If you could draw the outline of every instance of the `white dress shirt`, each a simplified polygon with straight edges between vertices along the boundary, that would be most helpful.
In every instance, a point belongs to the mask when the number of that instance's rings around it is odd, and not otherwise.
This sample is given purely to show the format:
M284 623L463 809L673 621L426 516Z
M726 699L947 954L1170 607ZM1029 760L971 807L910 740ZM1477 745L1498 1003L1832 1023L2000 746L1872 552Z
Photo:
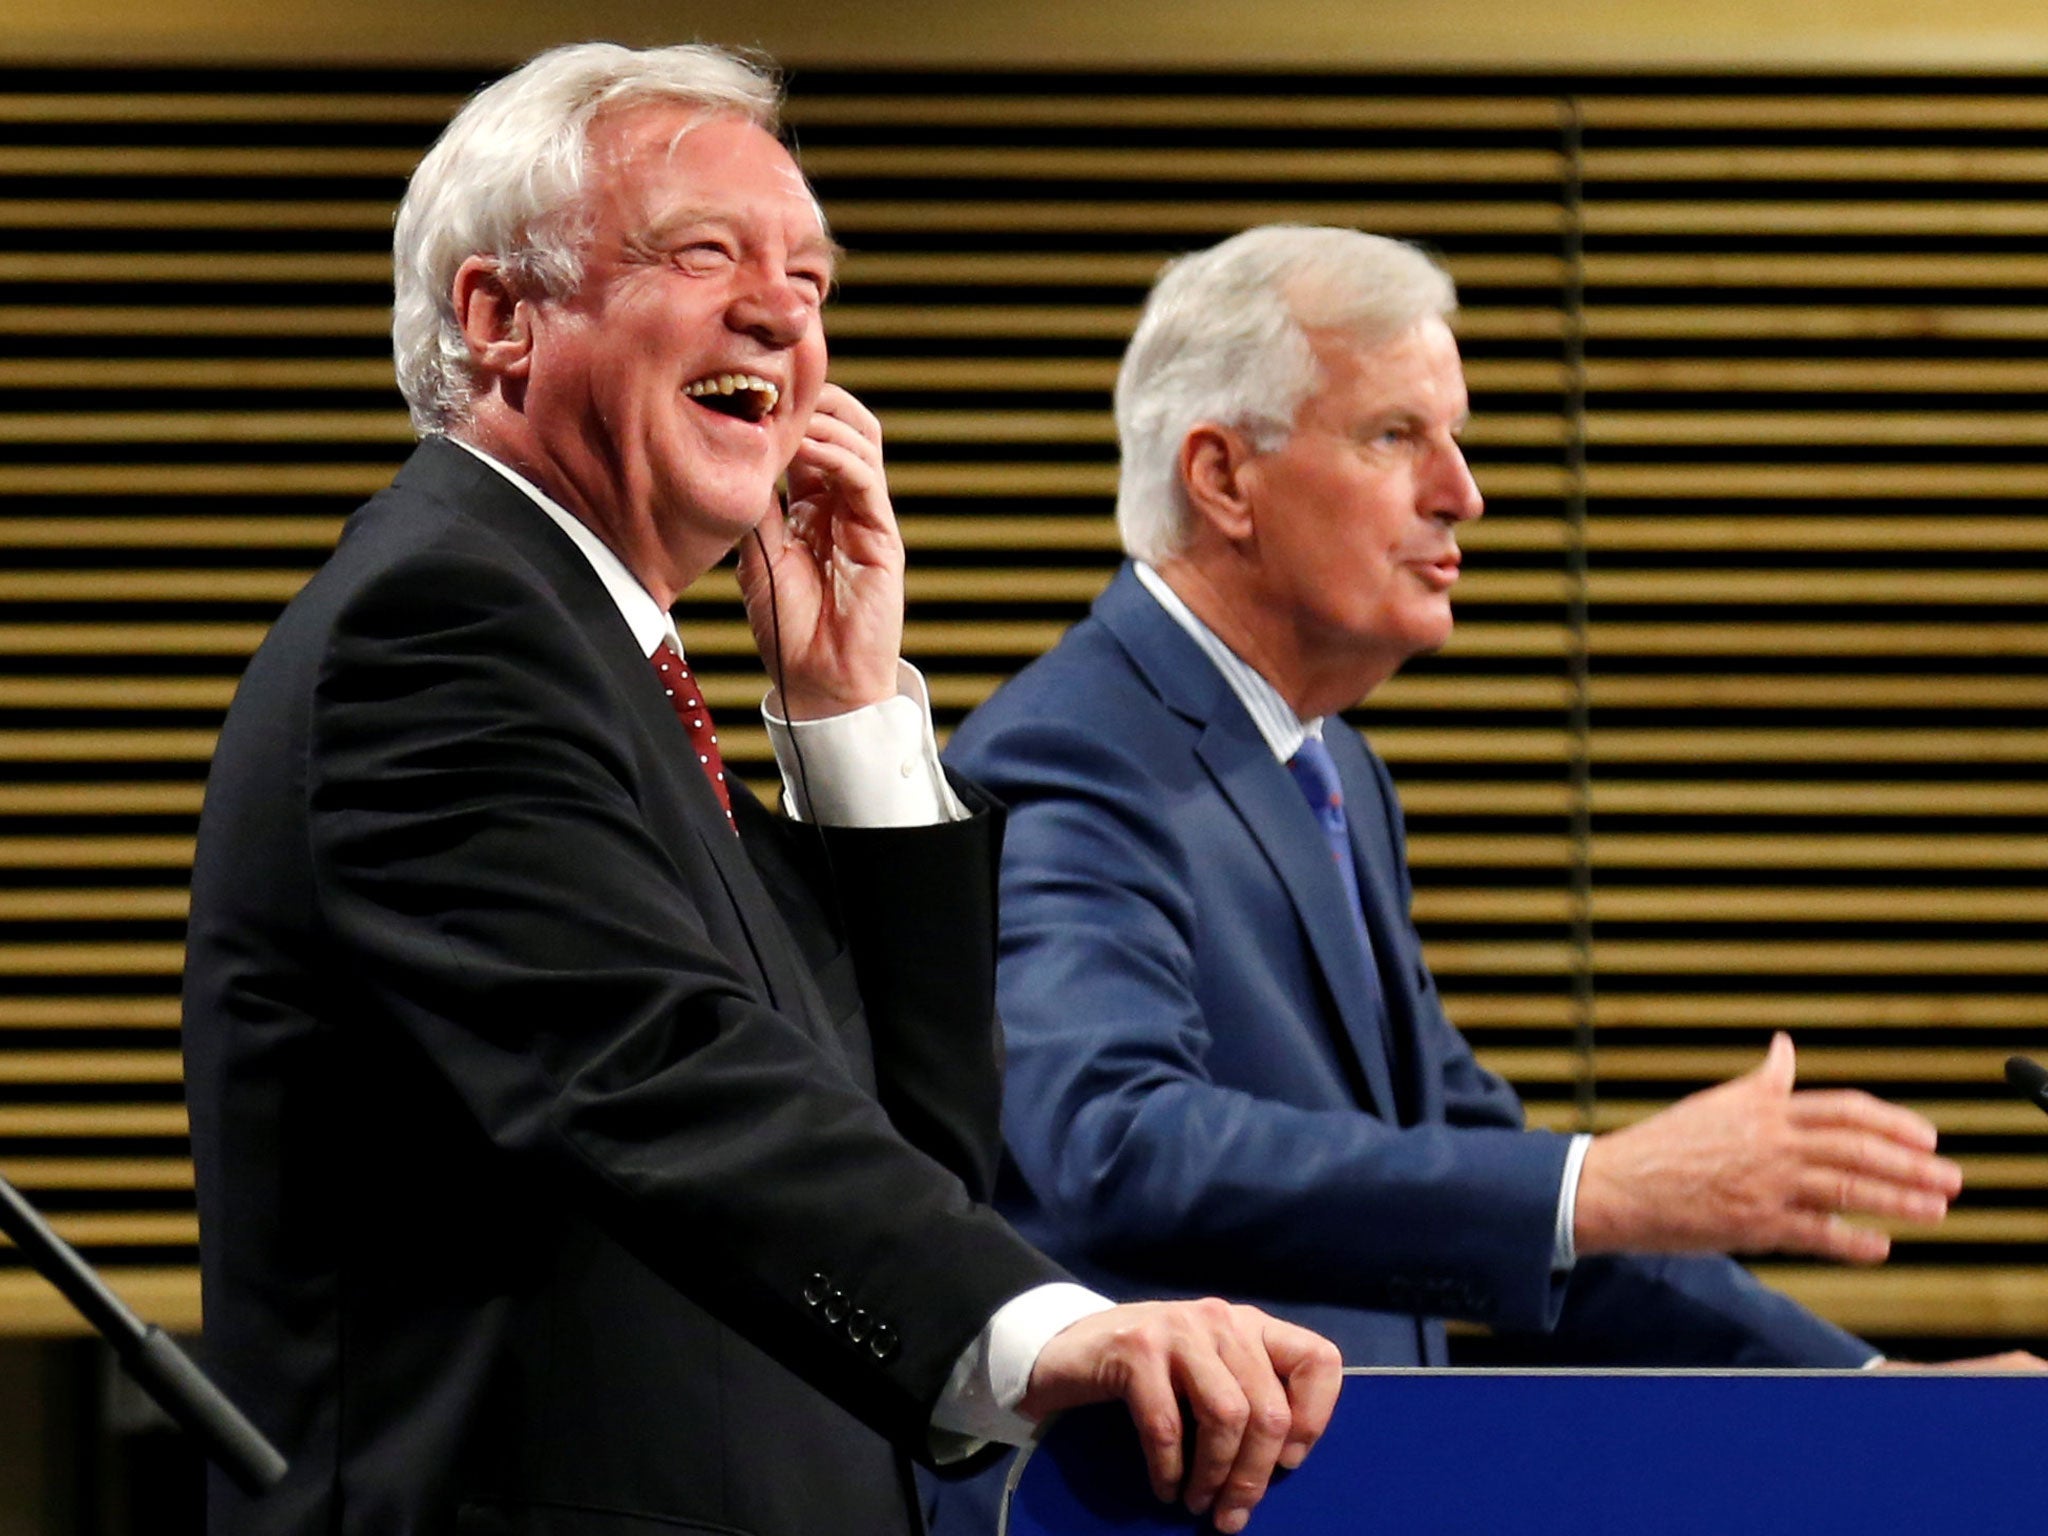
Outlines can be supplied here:
M761 707L785 789L785 807L794 817L827 825L874 827L909 826L964 819L969 814L946 782L940 762L925 683L915 668L899 660L899 693L880 703L827 719L790 722L779 716L780 701L772 691ZM1036 1426L1016 1411L1043 1346L1070 1324L1114 1305L1106 1297L1074 1283L1058 1282L1032 1288L1005 1303L959 1357L932 1414L932 1446L939 1461L962 1459L985 1443L1028 1444ZM643 654L651 656L665 638L683 647L673 619L596 533L522 476L473 445L450 438L523 492L571 539L605 587Z

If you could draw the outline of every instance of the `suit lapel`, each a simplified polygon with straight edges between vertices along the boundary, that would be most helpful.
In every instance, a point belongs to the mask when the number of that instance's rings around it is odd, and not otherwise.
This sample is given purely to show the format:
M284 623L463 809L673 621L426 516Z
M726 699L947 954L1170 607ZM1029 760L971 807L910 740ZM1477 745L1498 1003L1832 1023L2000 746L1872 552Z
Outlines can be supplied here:
M1202 728L1196 749L1199 760L1266 857L1298 917L1336 1012L1342 1035L1374 1105L1392 1120L1397 1102L1387 1065L1388 1053L1380 1011L1382 979L1369 973L1349 912L1348 899L1326 843L1290 773L1277 760L1238 699L1201 650L1143 588L1127 564L1094 609L1167 705ZM1360 863L1362 885L1371 867Z
M423 442L401 474L410 487L455 504L528 562L539 578L565 607L574 626L601 658L634 731L653 743L665 786L688 813L676 819L717 874L737 910L772 1005L794 1018L812 1020L822 1036L829 1033L817 995L782 928L781 917L696 762L694 749L620 612L582 552L520 490L462 448L431 437Z

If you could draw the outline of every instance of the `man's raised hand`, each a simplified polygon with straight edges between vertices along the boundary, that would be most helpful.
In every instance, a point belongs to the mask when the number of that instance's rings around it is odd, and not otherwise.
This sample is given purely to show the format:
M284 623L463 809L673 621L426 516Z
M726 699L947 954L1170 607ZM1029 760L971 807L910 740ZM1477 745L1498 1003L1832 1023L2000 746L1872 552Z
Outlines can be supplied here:
M1632 1249L1646 1251L1798 1252L1857 1262L1879 1262L1890 1252L1888 1236L1847 1216L1938 1224L1961 1185L1961 1169L1935 1154L1936 1128L1922 1116L1857 1091L1794 1091L1795 1061L1791 1039L1780 1032L1756 1070L1688 1097L1646 1120L1595 1139L1587 1151L1576 1197L1575 1246L1581 1254Z

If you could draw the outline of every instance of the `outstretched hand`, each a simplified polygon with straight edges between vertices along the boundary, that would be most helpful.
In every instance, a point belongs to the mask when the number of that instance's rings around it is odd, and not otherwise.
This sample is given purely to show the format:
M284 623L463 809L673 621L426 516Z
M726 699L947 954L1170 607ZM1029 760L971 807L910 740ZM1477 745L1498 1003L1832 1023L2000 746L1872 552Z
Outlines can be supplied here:
M753 537L741 543L738 578L754 639L782 691L781 708L786 719L822 718L873 704L895 694L902 638L904 549L888 495L879 422L850 393L830 383L824 385L805 435L787 471L789 502L770 504Z
M1857 1091L1794 1091L1795 1059L1790 1036L1779 1033L1760 1066L1739 1078L1690 1096L1646 1120L1593 1140L1585 1158L1576 1199L1574 1243L1581 1254L1630 1249L1656 1251L1800 1252L1855 1262L1880 1262L1890 1251L1886 1233L1845 1220L1852 1215L1932 1225L1942 1220L1962 1181L1959 1166L1934 1154L1936 1128L1920 1115Z
M1112 1400L1125 1401L1136 1424L1154 1491L1165 1502L1179 1497L1193 1513L1210 1512L1214 1527L1226 1536L1242 1530L1277 1466L1297 1467L1328 1424L1341 1385L1342 1359L1330 1341L1250 1307L1213 1300L1125 1304L1080 1320L1054 1337L1039 1354L1020 1411L1034 1420L1059 1409ZM1195 1421L1192 1460L1184 1452L1182 1401Z

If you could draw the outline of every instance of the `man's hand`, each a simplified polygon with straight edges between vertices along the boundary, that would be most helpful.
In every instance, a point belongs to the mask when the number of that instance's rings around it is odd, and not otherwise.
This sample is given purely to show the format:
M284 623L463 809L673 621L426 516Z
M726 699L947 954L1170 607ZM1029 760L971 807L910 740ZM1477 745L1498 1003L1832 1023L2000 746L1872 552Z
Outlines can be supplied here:
M824 718L876 703L895 694L902 636L904 553L884 478L881 429L875 417L843 388L827 383L788 472L789 505L771 504L757 527L758 537L741 541L738 577L751 628L770 674L783 687L782 712L788 720Z
M1166 1502L1180 1496L1191 1513L1210 1511L1214 1526L1226 1536L1242 1530L1276 1467L1298 1467L1329 1421L1341 1382L1342 1361L1335 1346L1318 1335L1249 1307L1212 1300L1125 1304L1080 1320L1055 1336L1040 1353L1019 1410L1034 1421L1055 1410L1115 1399L1126 1402L1139 1432L1154 1490ZM1184 1465L1181 1403L1184 1399L1197 1431L1191 1465Z
M1936 1128L1917 1114L1856 1091L1793 1091L1795 1054L1790 1038L1780 1032L1757 1070L1691 1096L1640 1123L1595 1139L1587 1151L1577 1192L1574 1235L1579 1254L1621 1250L1791 1251L1859 1262L1880 1262L1890 1251L1887 1234L1843 1220L1847 1214L1937 1224L1962 1184L1958 1165L1933 1155Z

